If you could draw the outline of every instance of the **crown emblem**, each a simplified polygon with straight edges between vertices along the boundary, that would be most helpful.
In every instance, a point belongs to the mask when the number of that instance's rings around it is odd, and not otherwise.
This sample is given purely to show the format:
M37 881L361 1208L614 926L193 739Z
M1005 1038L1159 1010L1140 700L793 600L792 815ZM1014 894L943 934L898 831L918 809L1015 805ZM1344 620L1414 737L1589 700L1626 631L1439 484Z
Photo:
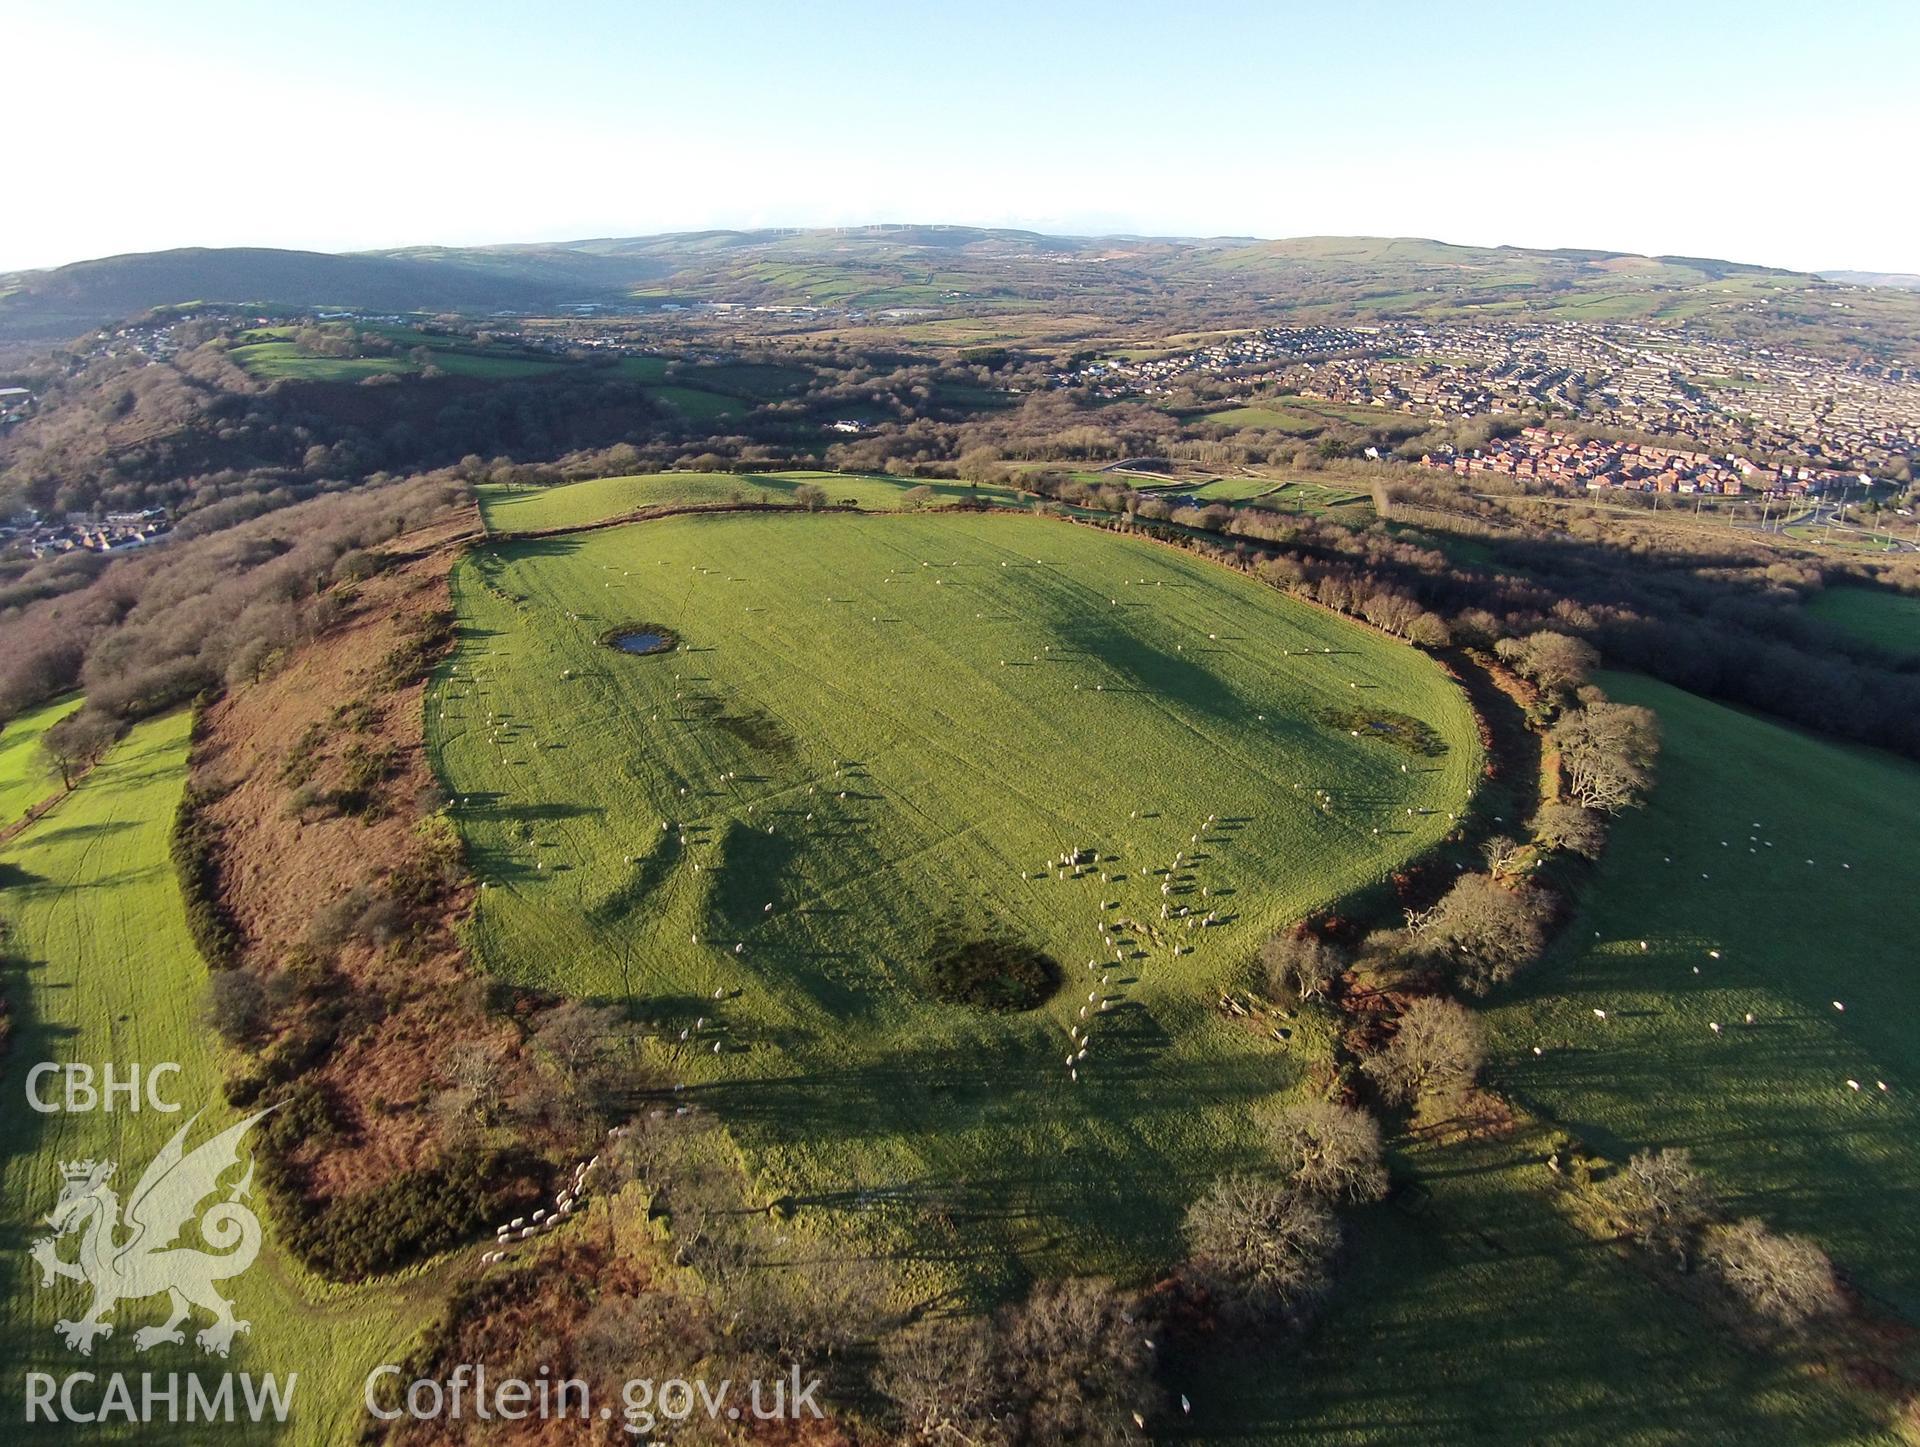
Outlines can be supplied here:
M114 1170L114 1163L97 1161L88 1157L88 1159L60 1162L60 1170L63 1178L70 1183L81 1184L92 1180L96 1172L102 1172L102 1180Z

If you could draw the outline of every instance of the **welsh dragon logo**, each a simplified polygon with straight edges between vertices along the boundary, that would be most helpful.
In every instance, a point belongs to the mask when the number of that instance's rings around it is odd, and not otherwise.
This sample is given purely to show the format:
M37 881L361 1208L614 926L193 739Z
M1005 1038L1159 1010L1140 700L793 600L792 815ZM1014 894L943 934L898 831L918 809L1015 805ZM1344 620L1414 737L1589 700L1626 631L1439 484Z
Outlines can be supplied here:
M112 1316L119 1302L166 1293L171 1309L164 1324L142 1327L133 1338L142 1352L162 1343L184 1344L183 1324L196 1306L212 1314L213 1321L195 1335L200 1348L225 1357L236 1334L250 1329L215 1288L215 1282L242 1274L254 1261L261 1245L261 1227L253 1211L244 1204L254 1175L251 1160L225 1196L198 1215L198 1235L213 1251L175 1245L205 1199L219 1188L220 1178L240 1163L237 1149L242 1138L267 1112L250 1116L187 1153L183 1144L198 1115L190 1119L149 1163L124 1206L111 1185L116 1162L87 1160L61 1162L62 1190L46 1221L54 1233L36 1240L30 1254L43 1270L42 1286L52 1286L61 1278L88 1284L94 1293L85 1313L54 1325L69 1347L90 1355L95 1339L113 1334ZM60 1255L61 1244L78 1235L80 1249L71 1262Z

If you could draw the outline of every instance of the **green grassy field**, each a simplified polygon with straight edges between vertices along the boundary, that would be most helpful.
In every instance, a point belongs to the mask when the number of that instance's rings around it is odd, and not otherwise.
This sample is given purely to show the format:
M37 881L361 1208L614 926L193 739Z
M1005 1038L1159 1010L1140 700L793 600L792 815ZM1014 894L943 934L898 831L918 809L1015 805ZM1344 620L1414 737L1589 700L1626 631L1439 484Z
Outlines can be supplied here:
M482 484L477 490L483 520L490 531L505 532L580 526L622 516L646 507L730 502L794 505L794 489L809 482L825 489L833 505L852 501L865 511L892 511L904 508L903 493L920 484L916 479L801 471L766 474L668 473L595 479L548 488L521 488ZM934 490L929 509L951 505L975 495L1004 499L1013 497L1008 489L938 481L925 484Z
M1407 416L1385 407L1354 406L1299 397L1287 396L1264 402L1213 411L1198 415L1194 420L1223 425L1237 430L1250 429L1275 430L1298 436L1314 435L1332 424L1369 429L1417 431L1421 425Z
M423 368L407 355L364 357L334 357L304 352L293 340L263 340L234 347L228 355L249 372L262 378L328 382L357 381L374 375L411 375ZM432 365L451 375L488 380L508 380L547 374L568 365L563 361L515 354L492 355L430 343Z
M1191 491L1192 495L1207 502L1238 503L1263 497L1277 490L1283 485L1271 479L1253 478L1216 478Z
M1371 516L1373 509L1371 497L1366 491L1344 486L1293 481L1260 498L1257 506L1280 511L1309 513L1333 518L1342 521L1359 521Z
M510 980L593 997L633 997L659 1025L664 1059L735 1131L764 1198L791 1197L805 1229L862 1236L903 1252L917 1290L1002 1293L1031 1270L1144 1272L1167 1261L1194 1184L1258 1153L1257 1109L1292 1090L1325 1048L1325 1020L1303 1016L1286 1047L1217 1013L1212 997L1251 957L1263 932L1368 881L1443 835L1477 780L1480 757L1467 705L1426 657L1181 552L1022 516L698 516L491 548L455 570L462 647L428 703L428 740L485 888L471 938L484 962ZM1043 950L1064 966L1066 988L1037 1012L992 1016L932 999L922 966L943 920L969 938L1007 937ZM621 655L596 641L608 626L638 621L675 629L681 648L652 657ZM1391 714L1423 721L1436 737L1431 755L1402 752L1368 727ZM1085 1003L1096 1043L1075 1085L1063 1059ZM1099 854L1081 878L1058 878L1047 862L1078 846ZM1161 921L1161 905L1220 914L1213 929ZM676 1037L702 1015L708 1026L683 1048Z
M1298 436L1312 435L1325 427L1326 418L1291 407L1251 405L1225 409L1204 414L1200 420L1237 429L1255 429L1279 431Z
M704 423L745 415L751 405L738 399L688 386L664 385L648 388L648 396L679 411L689 422Z
M76 693L21 715L0 727L0 828L18 821L31 807L59 790L59 773L45 758L38 745L45 730L79 708L84 700Z
M229 354L232 360L255 376L270 380L289 379L304 381L358 381L370 376L414 373L419 369L404 356L355 358L314 355L303 351L292 340L258 342L233 347Z
M1896 656L1920 656L1920 597L1864 588L1840 587L1823 590L1806 605L1811 615Z
M1821 740L1641 678L1608 677L1611 694L1658 710L1666 744L1650 806L1624 816L1558 961L1541 968L1491 1014L1500 1049L1492 1072L1503 1087L1616 1157L1650 1145L1689 1147L1734 1208L1816 1237L1857 1281L1912 1316L1920 1306L1920 1116L1920 1046L1911 1027L1920 990L1912 965L1920 922L1911 855L1920 803L1920 768L1890 756Z
M8 1108L0 1116L0 1172L7 1207L4 1250L0 1250L0 1339L6 1343L5 1412L20 1422L25 1371L196 1371L209 1383L220 1369L299 1374L292 1424L280 1433L161 1425L116 1435L108 1428L87 1429L87 1440L177 1441L274 1440L331 1444L354 1439L364 1421L358 1386L371 1365L392 1360L435 1307L425 1281L344 1290L313 1280L268 1240L253 1268L223 1286L252 1328L223 1365L189 1344L135 1352L133 1330L165 1317L164 1297L122 1304L115 1333L84 1358L68 1350L52 1330L56 1317L79 1314L86 1297L76 1282L44 1290L26 1252L59 1190L58 1161L83 1157L118 1160L123 1196L156 1151L195 1110L205 1110L189 1144L237 1119L221 1096L222 1069L198 1010L205 969L192 943L168 855L169 828L185 779L189 720L182 714L139 725L59 808L0 851L0 911L14 926L13 952L26 963L5 979L15 1033L0 1068ZM23 1107L26 1072L42 1060L126 1065L177 1062L182 1070L167 1086L182 1113L36 1114Z
M1838 1386L1741 1348L1678 1297L1575 1229L1552 1198L1543 1134L1524 1132L1501 1141L1406 1150L1399 1167L1421 1184L1403 1205L1375 1207L1356 1217L1353 1243L1327 1316L1298 1353L1275 1360L1272 1347L1214 1353L1172 1384L1195 1404L1187 1429L1156 1434L1170 1440L1229 1443L1296 1441L1334 1444L1529 1443L1627 1444L1892 1442L1863 1401Z

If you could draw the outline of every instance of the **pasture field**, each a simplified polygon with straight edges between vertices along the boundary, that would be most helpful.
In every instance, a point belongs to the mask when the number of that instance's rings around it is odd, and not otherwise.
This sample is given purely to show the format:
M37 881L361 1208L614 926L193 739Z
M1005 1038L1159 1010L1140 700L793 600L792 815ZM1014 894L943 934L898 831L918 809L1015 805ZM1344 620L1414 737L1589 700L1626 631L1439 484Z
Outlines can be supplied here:
M1742 1348L1704 1320L1699 1310L1576 1229L1555 1204L1543 1160L1550 1148L1546 1130L1535 1128L1498 1141L1404 1147L1397 1168L1419 1182L1392 1205L1373 1207L1354 1216L1354 1240L1326 1316L1295 1356L1275 1360L1273 1346L1213 1353L1173 1386L1195 1404L1189 1430L1167 1438L1223 1444L1295 1440L1329 1444L1540 1443L1592 1444L1891 1442L1866 1402L1840 1386Z
M81 707L84 698L76 693L21 714L0 727L0 828L18 821L34 805L58 791L61 782L58 772L45 758L38 745L47 729Z
M645 507L729 502L792 505L795 489L806 482L822 486L835 506L850 501L866 511L893 511L903 508L902 494L920 484L919 480L886 476L800 471L764 474L696 473L661 473L589 480L540 489L486 484L477 489L483 521L490 531L505 532L580 526L623 516ZM936 481L925 484L934 490L928 508L947 507L975 495L1003 499L1014 496L1009 489Z
M1206 413L1200 420L1226 426L1236 430L1251 429L1279 431L1298 436L1310 436L1325 427L1325 419L1294 408L1271 405L1247 405Z
M1345 486L1293 481L1260 498L1258 506L1278 511L1297 512L1326 516L1342 521L1358 520L1372 514L1372 500L1368 491Z
M370 376L410 374L419 369L405 356L353 358L316 355L303 351L292 340L273 340L234 346L229 353L230 358L254 376L270 380L285 378L302 381L358 381Z
M260 378L329 382L357 381L376 375L413 375L423 370L410 356L335 357L307 352L285 335L287 328L260 329L246 335L265 338L233 347L228 355L247 371ZM432 351L432 365L451 375L487 380L508 380L547 374L569 365L563 361L507 352L497 354L453 346L448 338L425 338L419 343Z
M1806 605L1809 614L1863 641L1868 642L1897 657L1920 656L1920 597L1857 587L1826 588Z
M195 1111L204 1109L189 1146L238 1119L222 1098L220 1062L199 1006L206 970L191 940L168 853L169 830L185 782L189 721L185 713L138 725L56 811L0 850L0 913L13 925L12 953L21 963L4 977L15 1032L0 1069L8 1109L0 1114L0 1172L7 1222L0 1248L0 1334L9 1368L0 1391L12 1421L22 1421L24 1372L197 1371L209 1385L220 1370L299 1375L290 1425L279 1432L237 1425L222 1432L204 1424L142 1427L123 1436L141 1441L285 1441L331 1444L354 1439L365 1419L358 1388L370 1366L394 1359L434 1306L425 1278L347 1289L316 1281L276 1248L262 1199L252 1197L268 1236L255 1266L223 1287L252 1326L224 1363L188 1344L135 1352L133 1330L165 1318L164 1297L123 1304L115 1332L83 1359L54 1335L55 1318L81 1314L87 1295L76 1282L45 1290L27 1253L59 1191L58 1161L84 1157L117 1160L123 1200L149 1159ZM34 1063L45 1061L181 1064L166 1090L183 1110L43 1115L24 1109L25 1075ZM94 1428L86 1440L121 1440L108 1428Z
M1238 477L1224 478L1213 479L1190 491L1193 496L1205 502L1239 503L1264 498L1284 485L1271 479Z
M1312 436L1333 424L1370 430L1398 430L1409 433L1421 430L1423 423L1394 409L1354 406L1286 395L1267 401L1198 414L1190 420L1220 424L1236 430L1255 429L1272 430L1299 436Z
M1920 1299L1920 1051L1913 1026L1920 995L1913 940L1920 937L1920 900L1913 888L1914 819L1920 816L1920 768L1892 756L1823 740L1637 676L1607 676L1608 693L1659 712L1665 745L1649 806L1623 815L1560 951L1488 1014L1496 1037L1489 1072L1501 1088L1616 1158L1656 1145L1688 1147L1732 1208L1816 1238L1857 1283L1913 1316Z
M662 385L648 388L648 396L679 411L690 423L705 423L743 415L751 408L749 404L738 399L684 385Z
M786 1199L810 1234L853 1234L902 1254L913 1290L993 1297L1035 1272L1144 1272L1170 1259L1185 1202L1211 1174L1259 1156L1258 1115L1325 1059L1329 1021L1312 1008L1285 1022L1282 1041L1215 1009L1269 930L1372 880L1445 835L1479 778L1480 752L1465 698L1426 656L1175 550L1062 523L1009 514L881 517L765 514L683 517L573 536L502 543L462 561L452 577L462 642L429 695L426 736L484 888L470 938L482 961L508 981L592 998L631 999L657 1030L660 1062L730 1125L765 1201ZM1038 1010L998 1015L935 999L930 964L944 939L1038 950L1060 964L1065 986ZM597 641L625 623L672 629L678 650L630 657ZM1074 1082L1065 1058L1083 1006L1093 1042ZM1053 863L1073 849L1089 851L1078 870Z

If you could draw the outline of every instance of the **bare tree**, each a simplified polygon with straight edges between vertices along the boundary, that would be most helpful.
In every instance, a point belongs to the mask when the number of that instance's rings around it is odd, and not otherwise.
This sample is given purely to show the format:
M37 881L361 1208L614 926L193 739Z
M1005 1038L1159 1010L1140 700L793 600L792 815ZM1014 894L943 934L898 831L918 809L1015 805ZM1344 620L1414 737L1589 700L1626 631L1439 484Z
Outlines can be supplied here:
M1258 1321L1302 1321L1330 1285L1332 1259L1340 1241L1339 1225L1330 1208L1318 1198L1274 1180L1243 1174L1220 1178L1188 1208L1184 1230L1192 1257L1191 1271L1199 1282L1218 1294L1227 1313Z
M1628 1226L1644 1247L1662 1243L1682 1250L1697 1228L1717 1209L1712 1191L1684 1149L1666 1148L1636 1153L1608 1185L1606 1194L1625 1219Z
M61 774L63 787L71 789L76 776L97 762L118 737L118 726L113 719L90 708L84 707L54 723L42 736L40 746Z
M1505 885L1487 875L1463 875L1439 904L1437 915L1420 937L1422 944L1451 962L1463 987L1479 995L1508 979L1537 958L1545 942L1545 926L1552 913L1553 898L1547 891L1530 884Z
M1649 709L1600 701L1568 713L1550 732L1549 741L1559 753L1570 796L1581 806L1611 814L1638 803L1650 783L1659 745L1657 718Z
M1827 1255L1815 1244L1804 1237L1777 1234L1761 1222L1751 1219L1711 1229L1703 1242L1703 1260L1741 1303L1766 1321L1791 1331L1840 1314L1846 1305Z
M1297 927L1270 935L1261 948L1261 961L1265 968L1269 993L1278 996L1290 991L1303 1000L1323 996L1331 984L1345 969L1346 963L1338 948L1325 940Z
M1597 651L1583 640L1554 631L1540 631L1519 639L1503 639L1496 646L1495 652L1519 672L1549 690L1575 688L1588 681L1599 660Z
M1498 875L1508 872L1516 862L1522 846L1519 842L1506 835L1493 835L1481 845L1481 853L1490 874Z
M1367 1111L1329 1101L1310 1100L1287 1105L1275 1118L1270 1133L1281 1170L1299 1190L1330 1201L1355 1203L1376 1201L1386 1194L1388 1180L1378 1124Z
M1089 1279L1072 1279L1037 1287L1026 1302L1003 1312L997 1324L997 1393L1005 1409L1020 1420L1015 1440L1041 1447L1065 1443L1117 1444L1138 1439L1133 1417L1150 1418L1160 1410L1163 1396L1155 1378L1155 1357L1137 1299L1117 1293L1108 1282Z
M1605 818L1591 809L1574 804L1555 802L1543 805L1530 826L1539 845L1550 850L1576 854L1588 859L1597 859L1605 848L1607 829Z
M993 1334L989 1322L975 1319L924 1325L886 1337L881 1344L875 1382L877 1389L895 1404L909 1440L924 1442L978 1442L990 1438L996 1389Z
M1455 1001L1439 997L1423 997L1412 1002L1400 1017L1395 1035L1384 1050L1368 1058L1362 1067L1385 1100L1396 1103L1438 1101L1460 1096L1470 1086L1484 1059L1483 1029L1473 1014Z

